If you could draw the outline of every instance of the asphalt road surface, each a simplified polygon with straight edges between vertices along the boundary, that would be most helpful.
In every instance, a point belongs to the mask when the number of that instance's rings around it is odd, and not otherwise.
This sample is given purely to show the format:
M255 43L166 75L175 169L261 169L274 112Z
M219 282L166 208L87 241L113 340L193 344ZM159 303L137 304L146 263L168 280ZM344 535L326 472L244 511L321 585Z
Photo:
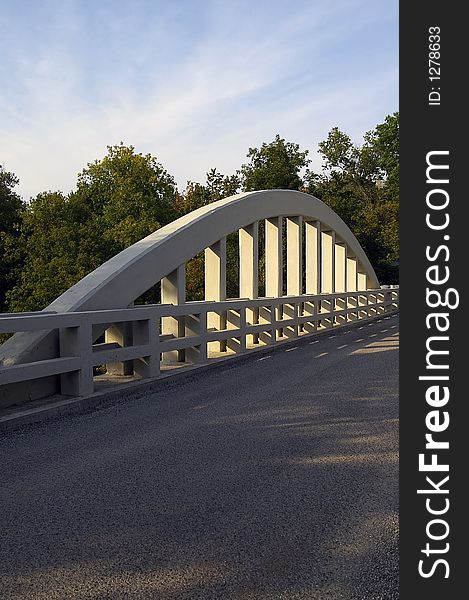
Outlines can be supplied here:
M350 331L273 349L269 355L257 356L167 383L160 391L128 398L102 409L4 434L0 444L0 599L110 599L323 600L389 600L398 598L398 318L394 316Z

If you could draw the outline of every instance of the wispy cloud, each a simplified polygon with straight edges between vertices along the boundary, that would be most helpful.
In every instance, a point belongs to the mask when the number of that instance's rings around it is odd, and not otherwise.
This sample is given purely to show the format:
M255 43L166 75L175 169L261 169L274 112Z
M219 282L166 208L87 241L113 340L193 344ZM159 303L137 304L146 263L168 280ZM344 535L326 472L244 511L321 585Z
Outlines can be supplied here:
M141 151L155 154L183 188L188 179L203 180L206 171L214 166L225 172L232 172L243 162L247 148L272 139L277 132L311 150L314 160L317 144L332 126L338 125L357 139L397 107L397 1L342 0L237 2L176 0L171 2L145 0L135 1L70 1L20 2L11 0L3 14L2 30L9 32L0 42L3 61L0 70L3 85L0 91L0 162L21 177L21 192L26 198L46 189L72 190L78 173L88 162L105 155L107 145L125 141Z

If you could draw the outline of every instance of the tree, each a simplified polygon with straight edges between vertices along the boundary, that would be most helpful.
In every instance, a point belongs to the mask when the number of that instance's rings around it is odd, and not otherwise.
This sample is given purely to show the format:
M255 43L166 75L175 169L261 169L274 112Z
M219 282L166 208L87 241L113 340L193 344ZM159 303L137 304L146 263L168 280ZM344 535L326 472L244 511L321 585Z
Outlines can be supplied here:
M382 180L384 180L384 188L388 198L396 202L399 202L399 112L393 114L386 117L384 123L380 124L372 131L366 134L365 138L367 146L373 149L377 157L377 164L382 174Z
M17 186L19 182L18 178L12 173L7 171L0 165L0 311L5 311L6 307L6 295L9 289L15 285L18 269L21 263L21 253L18 246L19 230L21 219L21 214L24 208L24 204L19 195L12 189Z
M303 184L299 172L311 162L307 158L308 150L300 151L299 145L286 141L277 134L273 142L262 144L261 148L249 148L247 156L250 160L247 164L243 164L239 172L243 191L250 191L272 189L282 189L299 190Z
M213 168L206 175L206 185L189 181L183 194L179 196L177 204L181 214L185 214L218 200L235 194L239 191L240 183L239 176L235 174L230 176L223 175ZM204 255L201 253L189 261L186 266L186 292L188 300L202 300L204 296ZM237 250L238 243L236 234L230 234L227 239L227 292L229 297L235 296L238 284L237 279L238 275Z
M206 181L205 185L196 182L188 181L185 189L183 193L178 195L177 204L178 211L182 215L197 209L210 203L238 193L240 185L240 180L237 174L227 176L220 173L213 167L206 175Z
M86 216L80 213L69 199L60 192L43 192L33 199L23 214L20 243L24 258L24 263L18 278L18 283L8 294L9 308L14 311L38 310L43 308L86 273L88 264L79 258L81 238L87 235L84 231ZM93 260L92 254L86 257L88 262Z
M74 196L77 203L82 204L89 213L89 218L97 232L101 233L108 244L108 258L152 232L175 219L177 215L175 203L176 195L176 185L174 179L152 155L136 154L134 147L121 145L109 146L107 156L88 165L78 176L77 190Z
M18 284L8 294L11 310L38 310L43 308L77 281L119 252L174 219L177 215L175 204L176 188L174 180L151 155L137 154L132 146L119 145L108 147L108 153L102 160L91 163L78 175L77 190L66 197L58 191L39 194L25 211L21 231L21 241L25 249L25 262ZM145 299L158 300L158 292L154 291Z
M399 113L387 116L384 122L365 134L363 146L354 145L351 138L337 128L331 130L326 140L319 144L319 152L323 158L323 173L306 172L304 191L315 195L331 207L349 226L358 239L375 269L380 280L384 283L396 283L398 276L396 265L399 257L398 221L399 215Z

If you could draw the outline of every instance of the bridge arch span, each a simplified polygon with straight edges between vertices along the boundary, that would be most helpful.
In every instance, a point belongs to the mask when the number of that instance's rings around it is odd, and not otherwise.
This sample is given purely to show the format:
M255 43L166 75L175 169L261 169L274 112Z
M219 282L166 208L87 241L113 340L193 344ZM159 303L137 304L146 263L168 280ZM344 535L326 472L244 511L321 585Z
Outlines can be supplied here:
M258 298L258 224L265 221L265 296L270 298L376 289L379 283L373 268L356 238L340 217L319 199L301 192L285 190L268 190L237 194L200 208L163 227L124 250L100 266L54 300L44 311L60 313L125 309L152 286L161 281L162 304L185 304L185 264L200 252L205 251L205 300L222 301L226 299L226 236L239 230L239 295L243 298ZM6 366L57 357L59 350L58 331L17 332L0 347L0 363ZM177 335L178 324L174 319L164 319L162 332ZM286 264L282 265L284 221L286 224ZM214 327L223 328L223 323L217 322ZM283 272L286 268L286 288ZM95 338L101 333L95 328Z
M356 238L341 218L324 203L313 196L295 191L269 190L238 194L200 208L163 227L119 253L78 282L49 305L46 310L65 311L96 310L126 307L151 287L202 251L218 242L229 234L257 222L278 217L295 218L300 217L324 232L333 232L342 245L346 245L350 256L357 260L357 272L366 275L366 289L380 287L373 268ZM320 283L316 292L335 290L321 288Z

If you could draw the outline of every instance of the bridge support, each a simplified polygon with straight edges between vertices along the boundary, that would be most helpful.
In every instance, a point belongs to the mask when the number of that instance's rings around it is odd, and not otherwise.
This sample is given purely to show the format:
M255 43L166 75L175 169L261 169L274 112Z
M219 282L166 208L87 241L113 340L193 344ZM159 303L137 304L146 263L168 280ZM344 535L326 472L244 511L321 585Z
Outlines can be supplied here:
M333 293L335 285L335 277L334 273L335 269L335 231L321 231L321 293ZM320 312L330 313L332 306L332 300L319 300L319 308ZM334 319L333 317L327 317L319 323L327 327L332 327Z
M287 263L286 267L287 285L287 295L298 296L302 294L303 282L303 220L301 216L295 217L288 217L286 221L287 243ZM297 337L301 328L298 322L300 307L299 303L286 304L286 312L288 317L294 321L283 331L288 337Z
M358 262L355 256L349 256L347 253L347 267L346 271L347 287L347 291L357 291L358 287L358 277L357 264ZM347 304L347 308L356 308L358 305L358 301L356 297L354 298L349 298ZM348 314L347 321L352 321L358 319L358 314L356 312Z
M321 231L321 255L322 259L321 264L321 293L334 293L334 272L335 254L334 250L335 242L335 233L332 231Z
M357 259L351 256L347 256L347 291L355 291L358 289L357 284Z
M205 300L222 301L226 299L226 237L222 237L219 241L205 249ZM207 316L207 328L218 330L226 329L226 311L218 313L209 312ZM226 352L226 341L222 341L218 342L214 342L215 348L218 347L221 352Z
M185 264L180 266L161 280L161 300L162 304L181 304L185 303L186 283ZM185 325L183 317L164 317L162 320L162 335L172 335L175 337L182 337L185 333ZM185 361L185 349L165 353L165 358L171 361Z
M302 239L302 217L288 217L286 221L287 227L287 295L302 295L302 289L303 266Z
M306 245L305 260L305 271L306 279L305 283L306 287L305 292L307 294L317 294L320 292L321 270L321 227L319 221L313 222L305 221L305 241Z
M239 230L239 294L241 298L245 298L254 299L258 297L258 241L259 223L257 222ZM258 309L247 309L245 317L248 324L258 324L259 314ZM252 343L258 343L259 338L258 334L254 334L252 337Z
M89 352L92 342L92 329L89 323L76 327L65 328L60 331L60 344L61 352L65 355L81 357L81 368L78 370L64 373L60 375L60 393L64 395L77 396L87 396L92 394L94 390L92 366L88 360Z
M347 283L346 279L347 257L347 252L345 244L336 241L334 249L335 253L335 266L334 289L336 293L341 292L345 292ZM337 298L334 301L334 308L341 310L347 308L345 299ZM342 315L335 317L335 321L340 324L347 320L346 316Z
M274 218L265 220L265 293L267 297L277 298L283 295L283 218L279 216ZM273 321L282 319L282 307L275 308L272 317ZM277 332L282 336L283 332L281 329ZM274 329L274 337L277 337L276 330Z
M133 341L133 335L131 325L124 323L115 323L105 330L105 343L116 343L122 348L132 345ZM133 361L122 361L124 362L106 363L106 370L109 375L117 375L128 376L133 374ZM133 308L134 304L133 301L127 308Z

